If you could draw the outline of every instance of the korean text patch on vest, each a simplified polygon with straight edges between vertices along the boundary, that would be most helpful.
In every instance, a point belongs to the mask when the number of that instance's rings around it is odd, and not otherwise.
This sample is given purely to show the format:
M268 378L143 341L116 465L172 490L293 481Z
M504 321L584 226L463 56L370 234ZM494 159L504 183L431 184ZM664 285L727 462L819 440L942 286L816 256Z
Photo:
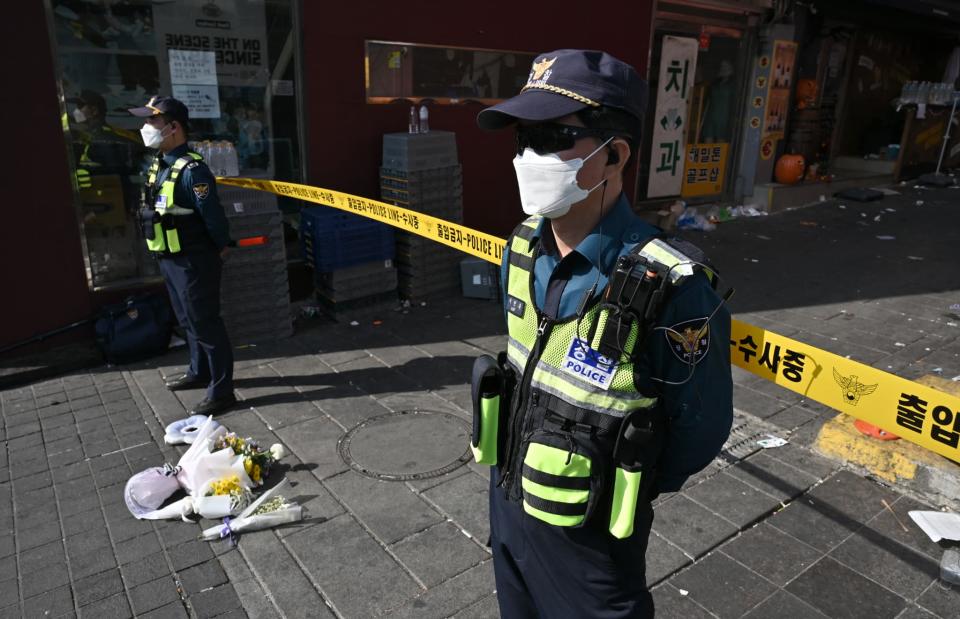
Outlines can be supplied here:
M168 205L167 202L168 200L166 195L160 195L156 197L155 206L155 210L162 211L166 209Z
M639 255L647 260L657 262L673 268L670 271L670 281L675 284L681 279L693 275L695 266L687 256L661 239L653 239L642 247Z
M520 318L523 318L525 311L525 302L514 296L508 294L507 303L507 310L511 313Z
M609 389L616 367L615 360L605 356L590 347L587 341L575 337L563 361L562 370L591 384L605 390Z
M665 331L665 336L670 347L676 357L684 363L698 363L708 354L710 343L710 329L705 317L674 324Z

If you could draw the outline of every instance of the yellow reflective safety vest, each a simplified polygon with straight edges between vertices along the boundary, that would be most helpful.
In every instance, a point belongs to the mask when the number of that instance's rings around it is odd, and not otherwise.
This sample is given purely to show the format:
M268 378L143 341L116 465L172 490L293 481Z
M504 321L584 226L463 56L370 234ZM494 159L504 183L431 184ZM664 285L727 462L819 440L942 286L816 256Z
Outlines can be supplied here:
M637 345L641 335L636 321L631 323L630 332L616 339L625 342L618 360L597 353L605 329L616 328L617 322L610 317L611 308L594 299L576 316L560 321L544 316L535 304L534 271L537 246L531 241L542 219L533 216L522 223L510 237L506 289L507 294L508 362L518 377L506 430L505 451L499 459L501 484L509 497L521 498L525 513L555 526L580 527L595 517L603 521L613 536L623 538L631 535L638 502L642 500L641 476L652 471L650 457L645 464L620 461L618 439L626 425L642 417L661 419L657 398L642 394L635 383L635 363L640 357ZM683 254L659 256L668 267L684 261ZM656 432L654 442L662 446L663 434Z
M176 184L183 169L193 161L202 161L202 156L193 152L189 152L175 161L168 176L160 185L159 190L155 190L155 183L159 173L159 159L155 159L148 171L147 186L150 203L145 205L143 223L147 246L151 252L177 253L182 250L178 222L181 217L198 217L196 209L180 207L174 204L174 195Z
M610 377L592 375L584 368L577 370L573 362L564 360L577 358L576 351L572 357L568 355L576 339L587 343L595 351L607 325L608 311L595 303L589 307L579 321L574 317L564 321L550 323L537 309L533 298L535 249L529 241L539 224L540 218L534 217L523 222L511 238L507 276L507 294L526 306L523 312L507 311L508 343L508 360L519 374L530 373L530 387L582 410L579 421L589 419L610 427L628 411L653 405L656 400L640 395L634 384L634 367L632 359L638 334L636 324L632 325L625 349L626 356L618 362ZM543 340L535 359L531 358L539 339ZM588 332L592 332L592 339L587 342Z

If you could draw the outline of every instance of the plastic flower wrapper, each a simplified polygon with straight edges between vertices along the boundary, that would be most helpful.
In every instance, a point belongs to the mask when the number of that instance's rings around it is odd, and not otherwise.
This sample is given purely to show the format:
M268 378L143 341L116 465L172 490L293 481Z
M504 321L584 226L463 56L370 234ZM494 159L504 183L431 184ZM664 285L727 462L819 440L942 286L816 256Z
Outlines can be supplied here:
M137 519L161 519L172 516L165 515L164 510L158 508L181 487L176 476L176 469L168 467L153 467L140 472L132 476L128 481L124 490L124 499L129 510ZM173 511L173 517L178 517L182 514L179 507Z
M202 539L210 541L227 537L233 538L239 533L264 529L302 520L304 510L302 506L285 500L279 493L288 483L286 477L278 485L267 491L234 519L225 519L225 523L203 530Z
M261 485L264 479L269 473L271 466L286 453L281 444L275 444L268 449L262 448L258 442L251 438L241 438L235 433L231 432L217 436L213 445L214 450L230 449L237 455L242 455L244 459L244 469L249 478L257 485Z
M252 494L249 489L243 486L240 479L236 474L225 478L208 481L201 490L199 494L193 501L193 511L205 518L217 519L238 514L249 505L252 499Z
M234 449L223 446L218 447L221 438L229 433L223 426L213 427L212 415L198 432L193 444L183 455L178 463L179 472L177 476L181 485L188 494L195 497L202 496L201 490L208 482L236 475L244 488L252 488L255 484L245 470L244 457L235 453Z

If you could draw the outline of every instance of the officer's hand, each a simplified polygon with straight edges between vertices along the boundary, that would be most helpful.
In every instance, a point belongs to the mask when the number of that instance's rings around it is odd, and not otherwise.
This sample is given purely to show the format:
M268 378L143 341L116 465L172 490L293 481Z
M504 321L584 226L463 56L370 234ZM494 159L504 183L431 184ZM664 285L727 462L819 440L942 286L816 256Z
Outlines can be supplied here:
M224 247L219 254L222 261L225 259L230 250L230 248L228 247Z

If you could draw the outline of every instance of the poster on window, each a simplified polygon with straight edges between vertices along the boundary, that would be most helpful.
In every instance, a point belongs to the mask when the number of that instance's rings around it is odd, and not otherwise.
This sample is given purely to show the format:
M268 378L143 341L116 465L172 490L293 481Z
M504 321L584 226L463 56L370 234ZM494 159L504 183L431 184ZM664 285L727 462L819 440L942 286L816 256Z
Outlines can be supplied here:
M184 103L190 112L190 117L194 119L205 118L217 119L221 117L216 67L216 56L214 52L171 49L168 52L172 96Z
M647 193L648 198L680 194L683 181L685 150L684 136L687 117L687 104L693 87L699 41L694 38L663 36L659 76L657 87Z
M790 97L797 47L797 43L790 41L779 41L774 42L774 51L770 69L769 87L764 124L764 138L779 139L783 138L790 105Z
M204 0L182 0L175 3L154 3L153 8L153 20L156 43L161 61L160 74L165 86L175 83L172 74L179 69L170 65L169 50L186 50L210 52L214 54L217 82L223 86L265 86L269 79L265 26L266 22L265 5L262 0L222 0L215 3Z

